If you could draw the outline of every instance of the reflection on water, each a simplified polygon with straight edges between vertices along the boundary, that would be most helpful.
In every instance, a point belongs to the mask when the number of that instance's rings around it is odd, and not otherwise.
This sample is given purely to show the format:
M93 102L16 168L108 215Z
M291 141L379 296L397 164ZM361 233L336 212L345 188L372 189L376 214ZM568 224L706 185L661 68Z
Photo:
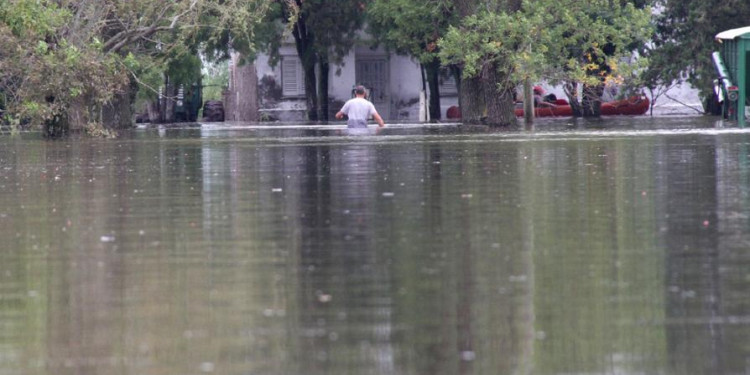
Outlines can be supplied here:
M141 128L117 140L45 141L32 134L0 140L0 363L0 374L617 374L733 374L750 372L750 254L749 131L717 128L703 119L671 119L618 119L607 122L539 121L534 132L490 130L482 127L393 125L378 135L349 134L341 127L265 127L210 125L185 128Z

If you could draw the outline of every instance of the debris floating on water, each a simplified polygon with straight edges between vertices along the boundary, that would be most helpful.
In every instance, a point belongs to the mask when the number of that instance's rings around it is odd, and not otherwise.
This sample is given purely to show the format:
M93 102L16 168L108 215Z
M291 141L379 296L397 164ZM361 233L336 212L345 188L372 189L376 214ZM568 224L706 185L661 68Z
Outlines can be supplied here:
M462 352L461 353L461 360L468 362L473 361L476 359L476 355L475 352L471 351L464 351Z
M214 372L215 367L214 363L210 362L202 362L200 366L200 370L207 373Z

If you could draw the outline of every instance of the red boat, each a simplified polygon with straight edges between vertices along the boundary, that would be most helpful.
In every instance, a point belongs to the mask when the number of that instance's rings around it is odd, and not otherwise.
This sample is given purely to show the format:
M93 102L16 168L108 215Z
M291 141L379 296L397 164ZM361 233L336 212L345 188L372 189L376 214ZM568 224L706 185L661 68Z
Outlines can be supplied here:
M602 103L601 108L601 115L642 115L646 113L650 106L650 102L648 98L644 96L635 96L626 99L615 101ZM539 107L535 108L535 117L568 117L573 116L572 108L566 100L562 99L558 99L555 103L557 107ZM521 117L525 114L523 108L515 108L515 115Z

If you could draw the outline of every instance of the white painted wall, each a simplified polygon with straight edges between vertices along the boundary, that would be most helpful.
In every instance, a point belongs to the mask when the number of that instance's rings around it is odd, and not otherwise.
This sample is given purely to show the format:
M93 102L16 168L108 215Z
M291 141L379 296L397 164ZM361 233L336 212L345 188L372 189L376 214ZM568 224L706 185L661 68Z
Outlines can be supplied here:
M343 63L339 65L332 65L329 74L329 94L332 99L344 101L349 99L351 96L351 91L352 87L355 83L355 55L354 51L350 51L350 53L343 59Z
M387 82L389 100L386 108L377 108L387 120L395 120L416 121L418 117L418 103L419 93L422 87L420 68L416 62L407 56L390 55L382 48L373 49L367 46L357 46L343 60L340 65L332 65L329 74L329 93L332 99L342 101L348 100L351 96L351 90L356 83L356 60L363 58L384 58L387 62L387 68L389 76ZM269 56L260 53L256 61L259 80L268 75L273 76L277 83L281 84L281 72L279 66L273 67L269 66ZM296 100L283 100L271 112L298 111L304 108L304 101ZM285 46L280 49L280 55L296 55L296 49L292 46Z
M412 59L406 56L393 55L390 59L390 75L391 99L391 120L404 120L417 121L419 114L419 95L422 88L422 78L419 64Z

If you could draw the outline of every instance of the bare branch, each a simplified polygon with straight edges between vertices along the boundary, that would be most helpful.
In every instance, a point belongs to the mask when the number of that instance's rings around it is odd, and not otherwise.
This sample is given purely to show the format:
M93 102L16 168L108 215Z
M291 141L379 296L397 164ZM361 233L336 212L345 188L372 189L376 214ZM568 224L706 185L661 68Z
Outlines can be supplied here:
M669 99L677 103L695 111L701 114L705 113L704 112L703 108L698 108L689 104L683 102L665 93L664 92L664 96Z

